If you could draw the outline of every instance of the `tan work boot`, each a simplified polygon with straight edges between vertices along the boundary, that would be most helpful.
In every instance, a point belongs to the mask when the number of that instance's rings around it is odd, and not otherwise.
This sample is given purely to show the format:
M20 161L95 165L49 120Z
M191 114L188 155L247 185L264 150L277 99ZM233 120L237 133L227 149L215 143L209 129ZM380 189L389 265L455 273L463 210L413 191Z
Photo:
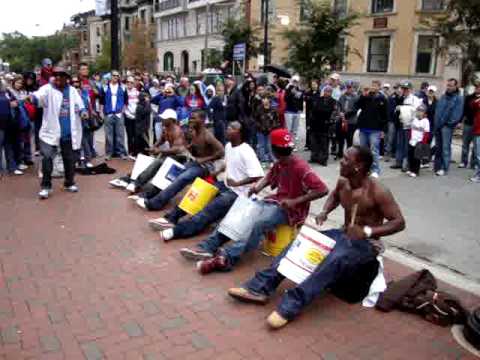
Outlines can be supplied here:
M276 311L275 311L270 314L271 315L267 318L267 322L270 327L274 329L278 329L284 326L288 323L288 320L284 318Z
M268 298L264 295L254 293L244 288L241 287L237 288L232 288L228 290L228 294L232 297L240 301L264 305L268 302Z

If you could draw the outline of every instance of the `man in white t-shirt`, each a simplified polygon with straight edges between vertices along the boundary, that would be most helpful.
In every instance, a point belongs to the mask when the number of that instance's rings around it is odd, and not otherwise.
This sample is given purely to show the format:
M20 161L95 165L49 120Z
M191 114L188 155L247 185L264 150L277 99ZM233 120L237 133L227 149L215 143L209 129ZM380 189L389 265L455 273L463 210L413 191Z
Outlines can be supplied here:
M411 124L411 134L409 142L408 154L409 170L407 173L410 177L418 177L420 169L421 161L416 155L416 150L417 144L422 143L429 149L428 140L430 129L430 124L427 115L427 110L425 105L420 105L416 111L416 115L413 120Z
M177 207L163 218L151 220L148 223L156 230L161 230L160 235L161 239L165 241L169 241L173 239L185 238L197 235L209 225L223 218L224 217L239 195L248 196L250 185L256 182L264 176L264 172L255 152L249 144L243 141L245 132L240 122L235 121L230 123L227 129L227 138L229 142L225 147L225 163L224 168L220 169L217 173L225 171L225 182L216 182L215 186L220 190L218 195L199 213L187 220L179 222L177 221L187 214Z

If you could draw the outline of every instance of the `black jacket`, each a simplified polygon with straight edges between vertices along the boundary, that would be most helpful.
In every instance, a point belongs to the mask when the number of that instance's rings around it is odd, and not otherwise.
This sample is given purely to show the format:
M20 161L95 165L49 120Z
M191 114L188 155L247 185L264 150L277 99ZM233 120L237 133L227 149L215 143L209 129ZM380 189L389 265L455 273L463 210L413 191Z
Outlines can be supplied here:
M225 111L225 107L223 104L223 97L216 96L214 97L213 97L209 104L207 108L209 118L214 124L223 123L225 122L226 116Z
M244 114L243 101L242 97L243 97L241 90L236 87L227 95L227 103L225 109L226 122L239 121L243 121L245 116Z
M474 123L474 113L471 108L470 103L476 98L476 94L471 94L465 98L464 107L464 124L472 126Z
M334 122L333 118L334 114L338 109L337 101L331 97L320 96L320 94L315 94L312 98L312 110L310 124L310 128L312 132L323 133L328 133L330 127Z
M357 102L357 109L362 110L358 118L358 128L362 129L379 130L384 130L386 124L388 120L388 107L387 100L382 94L378 94L374 96L366 96L362 95Z
M302 112L303 110L303 102L304 100L303 91L299 89L299 88L292 85L291 86L287 86L285 94L286 110L286 112L295 112L293 113Z

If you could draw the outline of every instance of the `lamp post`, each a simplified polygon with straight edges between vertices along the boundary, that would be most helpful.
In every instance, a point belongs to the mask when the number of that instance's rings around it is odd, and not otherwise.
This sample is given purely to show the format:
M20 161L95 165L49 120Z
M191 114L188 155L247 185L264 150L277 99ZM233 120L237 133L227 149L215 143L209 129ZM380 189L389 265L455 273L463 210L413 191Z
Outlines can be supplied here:
M264 6L264 44L263 48L264 62L264 66L269 65L269 56L268 52L269 50L268 41L268 37L269 17L269 0L263 0Z
M111 0L111 69L119 70L120 65L119 52L118 19L118 0Z
M207 0L206 4L205 21L205 37L204 42L203 61L203 70L207 68L208 67L207 63L208 59L208 40L209 42L208 35L209 37L208 28L208 24L209 24L208 20L210 16L210 4L208 0Z

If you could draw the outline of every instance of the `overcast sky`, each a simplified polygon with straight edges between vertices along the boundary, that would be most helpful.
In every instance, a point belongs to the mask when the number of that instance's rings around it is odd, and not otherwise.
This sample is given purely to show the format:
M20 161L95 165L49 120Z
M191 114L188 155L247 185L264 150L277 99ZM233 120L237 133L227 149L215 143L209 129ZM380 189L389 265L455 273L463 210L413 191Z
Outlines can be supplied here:
M28 36L53 34L56 30L60 30L64 23L69 22L70 17L76 13L95 9L95 0L0 0L1 4L0 9L0 33L8 33L16 30Z

